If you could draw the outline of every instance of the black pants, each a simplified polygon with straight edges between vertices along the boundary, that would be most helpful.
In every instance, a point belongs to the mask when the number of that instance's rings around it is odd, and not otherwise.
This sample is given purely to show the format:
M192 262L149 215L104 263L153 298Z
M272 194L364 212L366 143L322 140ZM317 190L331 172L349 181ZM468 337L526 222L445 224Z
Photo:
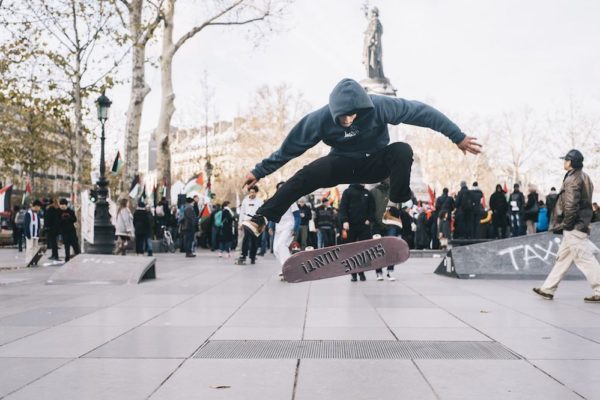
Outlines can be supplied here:
M410 182L410 176L413 159L413 150L407 143L396 142L369 156L357 159L349 157L330 155L320 158L305 166L284 184L278 191L257 210L257 214L262 215L275 222L279 222L281 217L297 199L318 189L332 187L339 184L360 183L377 183L389 177L390 181L390 201L395 202L402 202L411 199Z
M72 246L73 248L75 256L81 253L80 248L76 234L76 232L66 232L62 234L65 250L65 262L69 261L71 253L70 252Z
M372 233L371 226L358 223L350 223L350 227L348 231L348 236L346 242L349 243L356 242L364 240L372 239ZM363 281L365 278L364 272L359 272L358 274L361 278ZM357 278L357 273L352 273L352 278L355 279Z
M58 236L58 232L57 232L49 230L47 232L47 242L48 246L51 250L51 257L55 259L59 259L58 250L58 242L57 238Z
M193 254L192 253L194 241L195 232L192 228L191 230L184 230L183 232L184 234L183 243L184 250L186 254L187 255Z
M255 260L257 252L257 245L258 239L250 230L244 230L244 236L242 244L242 249L241 258L246 258L249 254L250 260Z

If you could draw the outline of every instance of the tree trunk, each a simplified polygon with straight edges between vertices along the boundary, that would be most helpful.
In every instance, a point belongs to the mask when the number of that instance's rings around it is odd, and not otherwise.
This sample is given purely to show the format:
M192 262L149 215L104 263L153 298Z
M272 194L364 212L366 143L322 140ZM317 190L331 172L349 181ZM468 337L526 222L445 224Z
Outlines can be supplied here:
M171 160L169 135L171 120L175 110L174 102L175 96L173 88L172 73L172 64L175 51L173 40L173 21L175 0L168 0L164 3L163 10L163 21L164 27L162 47L160 62L161 74L161 105L159 119L155 134L158 146L157 163L157 175L158 185L166 185L167 198L170 198L171 174L170 162Z
M138 151L140 130L144 101L150 89L145 80L145 51L146 43L141 42L142 30L142 12L143 0L133 0L129 12L129 26L133 42L132 55L132 71L131 92L126 124L126 138L124 159L125 163L124 182L121 182L121 190L127 189L127 184L132 181L139 169Z

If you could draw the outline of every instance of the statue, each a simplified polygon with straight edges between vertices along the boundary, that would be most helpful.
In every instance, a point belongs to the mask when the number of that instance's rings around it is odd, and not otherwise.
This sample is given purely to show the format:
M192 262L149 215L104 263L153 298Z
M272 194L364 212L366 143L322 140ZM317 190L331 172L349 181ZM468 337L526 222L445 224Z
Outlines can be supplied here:
M368 16L369 24L365 33L365 37L363 57L363 64L365 64L368 78L375 79L385 79L382 63L382 49L381 38L383 31L382 25L379 20L379 11L377 7L371 8L370 17L365 11L365 15Z

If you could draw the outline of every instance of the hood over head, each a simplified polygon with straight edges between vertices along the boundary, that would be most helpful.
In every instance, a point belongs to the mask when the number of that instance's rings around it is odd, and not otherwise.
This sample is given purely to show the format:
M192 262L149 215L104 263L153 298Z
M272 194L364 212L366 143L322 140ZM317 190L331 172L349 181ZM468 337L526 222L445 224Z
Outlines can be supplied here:
M335 123L339 125L338 117L357 113L359 116L364 113L373 110L374 106L372 100L364 89L359 83L352 79L346 78L339 82L332 91L329 98L329 108Z

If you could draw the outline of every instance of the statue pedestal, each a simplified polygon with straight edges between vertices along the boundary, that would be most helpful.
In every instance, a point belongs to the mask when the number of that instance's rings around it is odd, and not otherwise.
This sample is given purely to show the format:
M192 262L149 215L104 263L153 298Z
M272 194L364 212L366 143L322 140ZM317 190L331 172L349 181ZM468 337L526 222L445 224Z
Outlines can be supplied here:
M369 93L381 95L394 96L394 98L396 94L396 90L391 83L388 78L368 78L360 81L361 86Z

